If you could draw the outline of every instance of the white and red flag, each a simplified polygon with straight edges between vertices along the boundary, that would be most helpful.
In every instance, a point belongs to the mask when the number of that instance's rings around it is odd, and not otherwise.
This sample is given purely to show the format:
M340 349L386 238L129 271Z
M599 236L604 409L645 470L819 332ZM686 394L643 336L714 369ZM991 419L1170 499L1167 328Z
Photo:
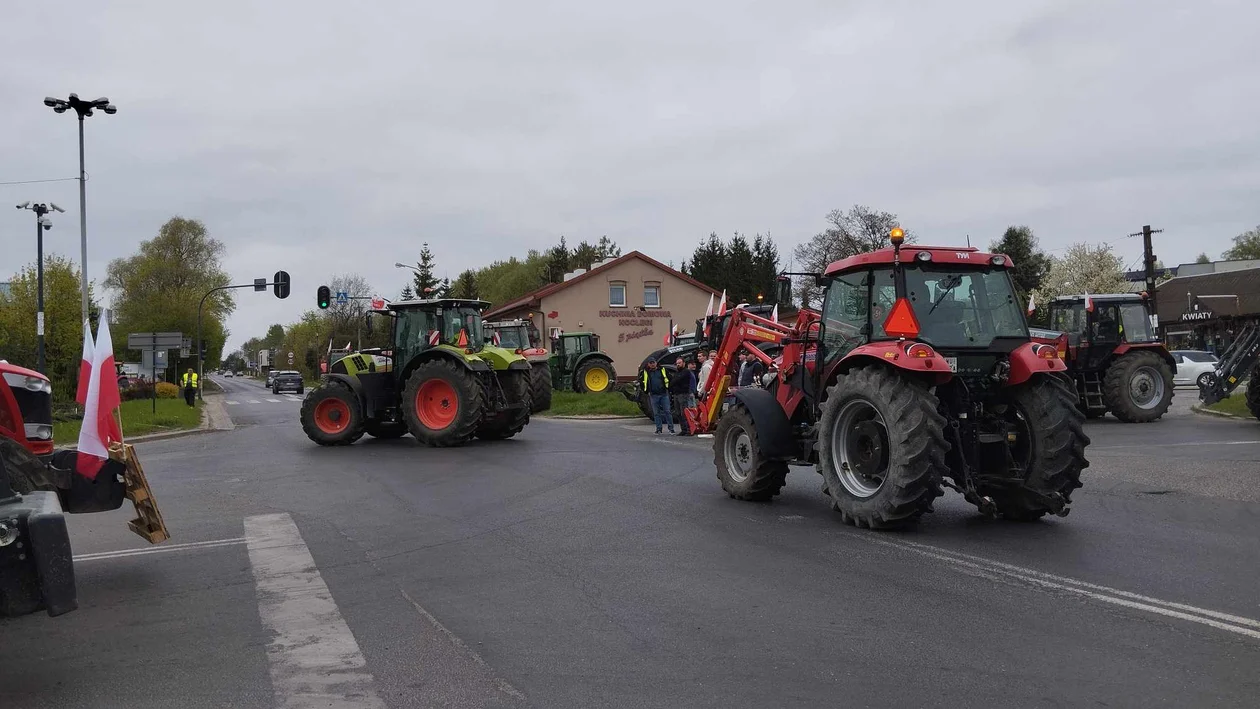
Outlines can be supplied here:
M94 346L90 372L84 404L84 415L77 448L76 471L90 479L94 479L108 458L110 443L123 441L121 430L114 413L122 403L117 381L107 314L102 313Z
M777 323L779 320L777 302L773 308L771 316L772 321Z
M1085 293L1085 310L1088 312L1094 312L1094 304L1092 299L1087 290Z
M714 294L711 293L709 301L706 309L704 321L704 335L707 339L710 329L710 322L713 316L714 300Z
M725 288L722 294L721 299L718 308L717 317L720 318L726 314L727 300Z
M85 318L83 326L83 333L84 339L79 377L77 385L76 402L82 406L86 404L86 399L92 366L93 350L94 344L89 321Z
M1027 313L1031 314L1036 311L1035 298L1035 293L1030 293L1028 302L1027 307Z

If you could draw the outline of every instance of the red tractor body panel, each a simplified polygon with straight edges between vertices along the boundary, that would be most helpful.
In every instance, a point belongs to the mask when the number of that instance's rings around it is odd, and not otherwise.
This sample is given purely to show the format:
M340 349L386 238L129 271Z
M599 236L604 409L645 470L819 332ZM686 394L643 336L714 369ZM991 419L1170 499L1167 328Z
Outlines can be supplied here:
M1059 357L1056 345L1042 342L1029 342L1019 346L1009 354L1010 373L1007 382L1008 387L1024 383L1037 374L1063 372L1067 372L1067 367L1064 361ZM1047 357L1039 355L1038 350L1045 347L1055 348L1055 353L1053 357Z
M997 256L1001 256L1004 260L1003 266L1009 268L1012 264L1011 259L1005 255L982 252L973 247L952 247L922 246L914 244L902 246L900 258L904 261L916 258L918 252L928 252L931 256L931 262L935 264L954 264L976 266L988 265ZM885 248L874 251L857 254L834 262L827 266L823 275L830 276L854 270L865 266L894 264L894 248Z
M51 394L43 392L26 392L22 399L28 403L23 407L15 393L11 379L38 379L48 383L48 378L39 372L5 362L0 362L0 435L15 440L34 455L41 456L51 455L54 447L51 431ZM47 438L28 436L32 426L47 426Z

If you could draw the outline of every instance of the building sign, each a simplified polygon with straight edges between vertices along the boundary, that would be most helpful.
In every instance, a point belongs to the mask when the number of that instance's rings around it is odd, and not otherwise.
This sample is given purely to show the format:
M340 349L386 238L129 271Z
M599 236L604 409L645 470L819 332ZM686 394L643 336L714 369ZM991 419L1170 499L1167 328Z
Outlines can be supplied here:
M1183 313L1180 318L1184 322L1196 322L1210 320L1214 318L1214 313L1209 310L1195 310L1195 311Z
M599 317L607 319L617 319L619 327L651 327L655 318L672 318L672 311L656 309L633 310L627 309L619 309L617 310L605 310L599 311Z

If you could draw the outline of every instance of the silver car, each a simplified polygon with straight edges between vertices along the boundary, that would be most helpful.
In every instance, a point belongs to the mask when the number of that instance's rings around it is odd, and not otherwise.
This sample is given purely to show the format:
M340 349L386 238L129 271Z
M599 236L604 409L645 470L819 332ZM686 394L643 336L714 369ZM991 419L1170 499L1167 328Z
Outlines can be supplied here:
M1188 350L1175 350L1170 353L1176 362L1176 372L1174 378L1174 386L1200 386L1206 381L1206 377L1216 370L1219 361L1216 355L1206 351Z

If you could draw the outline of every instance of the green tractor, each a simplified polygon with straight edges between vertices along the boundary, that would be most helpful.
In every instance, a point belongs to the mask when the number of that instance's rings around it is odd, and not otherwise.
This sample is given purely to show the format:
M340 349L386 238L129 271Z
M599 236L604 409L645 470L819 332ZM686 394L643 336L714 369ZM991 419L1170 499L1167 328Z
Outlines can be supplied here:
M367 350L349 355L332 364L320 385L305 397L301 410L301 424L306 435L320 445L350 445L366 433L377 438L398 438L409 432L418 440L430 446L459 446L475 437L490 440L507 439L522 431L530 419L530 363L514 351L485 343L481 314L488 303L479 300L437 299L398 302L368 313L367 328L370 333L373 317L390 317L392 350Z
M568 389L580 393L601 393L611 391L616 383L616 373L610 356L599 348L599 335L589 332L560 333L557 337L553 331L551 354L549 360L553 381L557 389Z

